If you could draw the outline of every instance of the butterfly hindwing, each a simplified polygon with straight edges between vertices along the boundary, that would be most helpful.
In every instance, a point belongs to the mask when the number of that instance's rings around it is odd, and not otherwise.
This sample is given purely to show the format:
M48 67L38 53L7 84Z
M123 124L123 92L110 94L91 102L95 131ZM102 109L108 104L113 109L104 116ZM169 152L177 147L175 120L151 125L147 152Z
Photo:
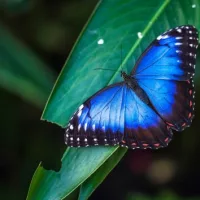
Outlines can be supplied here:
M172 135L171 131L169 128L157 114L147 105L123 82L121 83L112 85L100 91L85 102L74 115L70 121L66 131L66 136L65 141L68 146L79 147L79 146L102 145L114 145L119 144L131 148L157 148L166 146L171 139Z
M148 79L146 80L139 80L138 82L147 94L155 109L167 124L172 128L178 131L182 131L183 129L191 124L194 114L194 90L193 83L192 79L191 79L187 81L164 80L154 79Z
M131 148L139 148L143 149L148 148L157 148L166 146L170 142L172 137L172 133L170 129L151 107L145 102L141 99L139 97L133 90L127 87L126 90L126 94L124 94L125 108L125 122L124 135L123 139L120 143L121 146L125 146Z

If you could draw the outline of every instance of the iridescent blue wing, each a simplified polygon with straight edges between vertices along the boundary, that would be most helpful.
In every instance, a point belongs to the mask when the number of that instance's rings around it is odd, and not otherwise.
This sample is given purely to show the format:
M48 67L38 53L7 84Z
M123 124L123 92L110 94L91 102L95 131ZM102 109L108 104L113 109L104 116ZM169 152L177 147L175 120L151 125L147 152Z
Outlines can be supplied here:
M198 31L192 26L180 26L170 30L161 35L154 41L152 43L142 55L138 61L135 68L132 72L132 76L137 80L139 85L147 94L154 108L164 121L172 128L179 131L190 125L194 114L194 93L193 78L195 70L196 56L198 44Z
M73 116L70 121L66 129L66 134L65 143L69 146L74 147L96 145L116 145L122 140L124 131L124 104L123 99L124 91L123 93L124 86L121 82L110 86L98 92L81 105L78 110Z
M119 144L131 148L157 148L166 146L171 139L172 135L168 125L154 112L154 110L144 103L135 93L132 89L128 88L125 82L120 83L109 86L95 94L79 107L78 111L72 117L66 129L65 142L68 146L74 147L96 145L114 145Z
M124 135L123 139L120 143L120 146L125 146L131 148L139 148L143 149L150 148L156 149L158 148L167 146L170 141L171 141L172 135L171 129L169 127L155 111L151 107L148 103L143 101L143 98L140 98L130 87L126 87L124 97L125 107L124 118L125 116L124 125Z

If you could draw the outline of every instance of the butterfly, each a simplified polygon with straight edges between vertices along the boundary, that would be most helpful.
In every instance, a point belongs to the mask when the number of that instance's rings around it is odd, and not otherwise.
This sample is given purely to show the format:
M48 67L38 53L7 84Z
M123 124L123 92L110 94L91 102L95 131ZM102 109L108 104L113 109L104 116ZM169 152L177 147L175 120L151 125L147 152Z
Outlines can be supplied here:
M166 147L171 140L173 135L172 130L181 131L190 126L194 115L194 98L195 94L193 80L195 70L196 56L198 45L198 31L194 26L188 25L184 25L169 30L159 36L153 41L139 58L130 75L121 71L121 75L124 80L122 82L116 83L102 89L85 101L74 114L67 125L65 133L65 143L70 147L83 147L101 145L118 145L133 149L137 148L144 149L149 148L156 149L162 147Z

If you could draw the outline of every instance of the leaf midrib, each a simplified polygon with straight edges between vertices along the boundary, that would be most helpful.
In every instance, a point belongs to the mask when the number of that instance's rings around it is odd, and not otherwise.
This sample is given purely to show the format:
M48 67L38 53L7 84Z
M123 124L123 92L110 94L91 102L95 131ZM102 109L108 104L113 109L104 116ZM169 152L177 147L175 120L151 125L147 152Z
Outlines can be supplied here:
M112 83L115 78L117 74L117 72L119 72L126 63L136 49L140 44L142 40L149 30L153 25L156 20L161 14L165 8L171 1L172 0L165 0L161 7L158 10L152 17L148 24L141 33L142 34L142 38L138 38L133 46L127 55L124 59L121 65L119 66L117 71L115 72L114 73L110 80L107 84L108 85Z

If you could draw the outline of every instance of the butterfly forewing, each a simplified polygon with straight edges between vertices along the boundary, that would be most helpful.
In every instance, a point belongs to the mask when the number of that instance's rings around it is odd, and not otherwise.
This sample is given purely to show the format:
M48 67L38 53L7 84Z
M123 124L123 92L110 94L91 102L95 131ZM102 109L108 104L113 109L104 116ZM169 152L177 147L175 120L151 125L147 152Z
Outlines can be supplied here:
M65 143L69 146L77 147L81 146L100 145L116 145L122 140L124 131L124 112L125 106L123 101L124 89L124 83L117 83L119 84L114 84L98 92L89 99L82 105L80 106L78 110L71 119L67 128L66 127Z
M186 127L190 125L194 115L194 91L193 78L195 70L197 48L198 46L198 31L192 26L180 26L166 32L160 36L154 41L152 43L143 54L137 63L135 68L132 73L132 76L137 79L139 86L145 91L156 111L171 128L181 132Z
M181 80L188 80L194 76L196 60L196 56L198 45L198 33L197 29L192 26L179 26L166 32L155 39L140 57L137 62L131 74L138 78L143 79L151 79L149 78L155 79L176 80L180 81Z

